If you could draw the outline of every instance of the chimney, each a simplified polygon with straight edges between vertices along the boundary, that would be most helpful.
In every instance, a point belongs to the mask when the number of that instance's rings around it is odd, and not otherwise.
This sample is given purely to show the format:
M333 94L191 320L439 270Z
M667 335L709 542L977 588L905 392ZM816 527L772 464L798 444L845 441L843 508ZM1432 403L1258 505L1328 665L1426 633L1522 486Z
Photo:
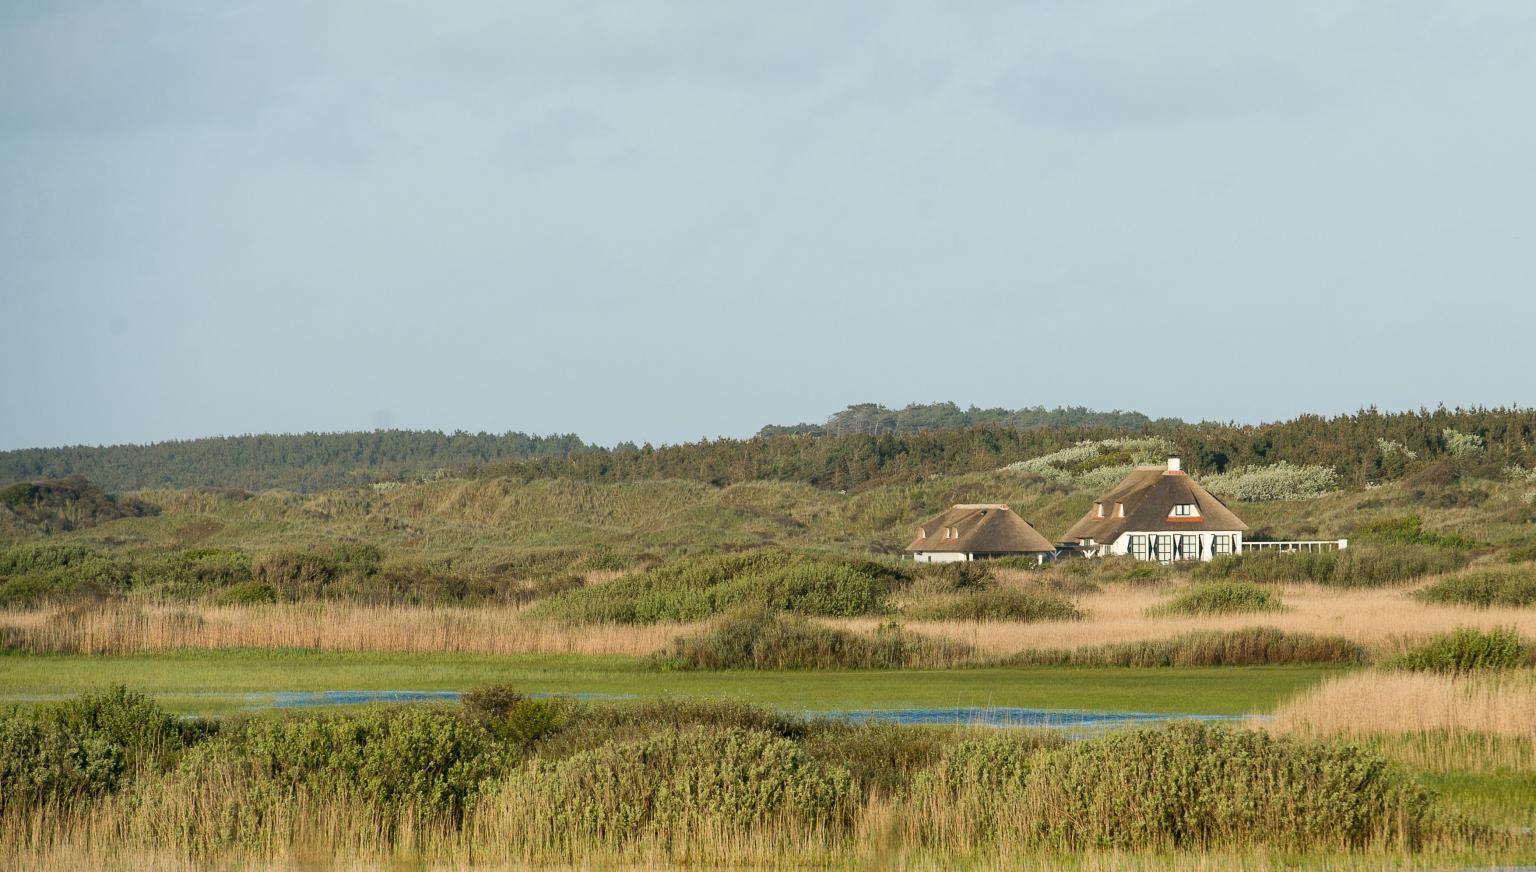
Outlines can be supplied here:
M1181 471L1181 461L1179 457L1169 457L1167 460L1167 471L1170 473L1176 473Z

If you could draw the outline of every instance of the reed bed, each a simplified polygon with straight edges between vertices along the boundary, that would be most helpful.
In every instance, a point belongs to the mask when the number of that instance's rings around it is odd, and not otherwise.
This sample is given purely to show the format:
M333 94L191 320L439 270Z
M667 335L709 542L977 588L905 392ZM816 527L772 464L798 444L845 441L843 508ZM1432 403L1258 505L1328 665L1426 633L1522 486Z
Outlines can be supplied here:
M1271 724L1276 731L1311 737L1361 737L1384 734L1472 733L1513 738L1536 743L1536 673L1524 670L1498 675L1456 675L1369 671L1332 678L1280 705Z
M424 652L499 654L545 653L648 656L670 646L674 639L705 627L701 622L599 623L575 627L531 615L527 607L497 605L473 607L311 603L241 606L136 604L109 602L92 606L57 606L0 612L0 647L31 653L114 654L182 649L255 648L301 648L332 651ZM1400 655L1433 636L1460 628L1513 628L1525 638L1536 637L1536 610L1422 603L1405 589L1343 589L1310 585L1277 587L1285 611L1259 615L1149 616L1147 612L1166 601L1171 586L1113 583L1073 598L1084 619L1022 622L1001 620L903 620L904 629L967 646L975 652L974 663L989 662L1024 652L1170 639L1198 631L1233 631L1260 625L1294 633L1342 637L1362 645L1376 660ZM872 635L891 617L817 618L822 625Z
M425 652L496 654L546 653L643 656L658 651L690 626L672 623L645 625L598 624L574 628L551 622L530 620L516 607L373 606L329 603L249 606L182 606L110 604L88 608L55 608L0 613L0 631L8 630L10 648L33 653L115 654L184 649L257 648L295 648L334 651Z
M1311 585L1285 585L1276 588L1287 611L1260 615L1148 616L1146 612L1165 602L1171 589L1168 585L1110 584L1073 598L1086 619L1032 622L905 621L905 628L930 636L945 637L969 645L985 656L1005 656L1027 650L1065 649L1102 644L1166 639L1201 630L1236 630L1260 624L1289 632L1343 637L1362 645L1374 655L1383 657L1401 654L1429 637L1464 627L1487 628L1512 627L1525 637L1536 637L1536 609L1488 608L1420 603L1405 589L1343 589ZM853 618L827 621L836 626L856 630L873 630L883 618Z

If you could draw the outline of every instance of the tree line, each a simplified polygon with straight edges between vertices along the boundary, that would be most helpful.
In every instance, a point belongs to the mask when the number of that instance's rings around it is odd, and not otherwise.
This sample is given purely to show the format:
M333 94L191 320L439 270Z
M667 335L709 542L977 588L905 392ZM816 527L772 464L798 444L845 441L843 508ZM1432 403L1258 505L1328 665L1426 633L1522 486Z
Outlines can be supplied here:
M362 432L249 435L162 442L148 445L84 446L26 449L0 452L0 484L82 475L108 491L207 486L239 487L250 490L281 489L304 492L359 485L520 458L543 456L563 457L588 447L575 435L536 436L518 432L504 434L397 430Z

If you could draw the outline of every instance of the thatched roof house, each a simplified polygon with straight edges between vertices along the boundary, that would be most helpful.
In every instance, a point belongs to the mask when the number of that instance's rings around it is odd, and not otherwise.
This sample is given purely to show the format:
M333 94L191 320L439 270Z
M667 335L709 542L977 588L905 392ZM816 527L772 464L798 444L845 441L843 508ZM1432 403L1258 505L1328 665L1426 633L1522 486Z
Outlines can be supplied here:
M1170 458L1166 467L1140 467L1095 501L1089 512L1066 533L1063 541L1093 554L1129 554L1142 560L1209 560L1216 555L1240 552L1243 533L1249 529L1226 505L1182 471L1178 458Z
M917 528L916 536L906 549L918 562L941 562L962 561L1021 555L1034 555L1042 561L1057 550L1054 545L1004 504L958 504L947 511L925 521Z

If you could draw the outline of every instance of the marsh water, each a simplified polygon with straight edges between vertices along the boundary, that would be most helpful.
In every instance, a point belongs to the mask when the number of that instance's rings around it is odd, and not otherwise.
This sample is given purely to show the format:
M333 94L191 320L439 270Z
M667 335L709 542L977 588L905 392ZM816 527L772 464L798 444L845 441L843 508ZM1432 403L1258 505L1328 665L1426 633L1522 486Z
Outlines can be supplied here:
M1053 728L1076 732L1128 726L1148 725L1177 720L1225 721L1242 720L1248 716L1112 711L1095 711L1002 707L966 707L944 708L913 707L885 709L810 710L800 713L809 718L844 719L854 722L876 721L907 725L951 726L956 725L1008 728ZM246 709L283 709L376 703L394 703L428 701L458 701L461 693L453 691L434 691L385 690L365 691L283 692L249 694ZM535 697L592 700L615 700L633 698L625 695L586 694L530 694Z

